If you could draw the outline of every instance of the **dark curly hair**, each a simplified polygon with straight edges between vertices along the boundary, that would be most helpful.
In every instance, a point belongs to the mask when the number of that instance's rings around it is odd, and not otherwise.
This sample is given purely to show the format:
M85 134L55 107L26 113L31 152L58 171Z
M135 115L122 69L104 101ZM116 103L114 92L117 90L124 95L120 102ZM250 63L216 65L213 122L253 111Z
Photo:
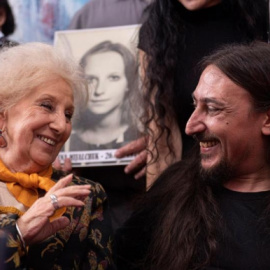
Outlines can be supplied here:
M177 64L177 52L188 45L185 41L185 30L186 24L179 14L179 0L156 0L146 10L147 15L141 29L146 31L140 31L140 39L146 41L144 45L146 69L144 82L145 88L143 99L144 114L142 118L143 123L150 136L153 136L154 132L148 125L154 120L157 130L155 130L153 150L158 154L153 158L153 162L158 159L159 155L157 144L161 137L165 136L167 145L170 153L175 157L178 149L174 149L169 125L170 119L176 119L175 107L170 104L175 104L174 99L174 94L175 76ZM246 32L247 40L253 41L254 39L267 40L267 9L266 0L223 0L224 7L231 14L237 28Z

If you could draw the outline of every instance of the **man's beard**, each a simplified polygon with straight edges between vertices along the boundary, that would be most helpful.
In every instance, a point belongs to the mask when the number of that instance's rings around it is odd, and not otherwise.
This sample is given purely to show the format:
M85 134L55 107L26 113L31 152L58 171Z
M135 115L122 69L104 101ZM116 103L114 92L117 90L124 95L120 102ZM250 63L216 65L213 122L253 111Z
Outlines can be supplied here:
M211 168L207 169L206 169L201 166L200 167L200 173L202 180L206 184L214 188L221 188L223 185L225 183L233 177L234 173L234 171L230 163L224 157L217 165ZM207 159L207 156L202 156L201 154L201 159Z
M200 168L200 175L203 182L207 185L211 187L220 188L229 180L232 178L235 173L235 170L228 160L223 156L219 163L216 165L210 168L206 169L202 167L202 160L206 160L211 158L211 155L203 154L198 152L199 156L197 154L197 158L199 158ZM197 143L194 149L200 150L199 149L199 142L205 140L219 140L218 137L213 134L209 134L201 133L193 136Z

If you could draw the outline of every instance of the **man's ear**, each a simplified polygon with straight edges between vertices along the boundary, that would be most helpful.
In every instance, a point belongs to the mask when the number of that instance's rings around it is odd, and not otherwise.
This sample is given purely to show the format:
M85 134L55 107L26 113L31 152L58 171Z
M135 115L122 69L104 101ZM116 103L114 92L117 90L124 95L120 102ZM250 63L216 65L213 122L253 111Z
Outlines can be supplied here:
M265 113L265 117L262 128L262 133L265 135L270 135L270 109Z
M2 7L0 7L0 30L6 21L6 12L4 8Z

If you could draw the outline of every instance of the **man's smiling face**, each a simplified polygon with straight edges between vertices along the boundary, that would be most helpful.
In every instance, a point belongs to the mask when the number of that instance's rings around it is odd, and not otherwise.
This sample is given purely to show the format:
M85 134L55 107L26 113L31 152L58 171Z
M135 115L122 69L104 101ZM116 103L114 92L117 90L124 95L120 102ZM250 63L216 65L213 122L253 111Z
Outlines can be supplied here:
M246 173L253 168L254 164L265 163L264 142L262 131L263 123L266 115L255 111L251 96L247 91L234 83L214 65L210 65L203 72L197 87L193 94L194 103L195 109L186 126L186 133L195 137L200 142L201 164L202 169L206 171L210 171L220 167L221 163L227 164L234 173L234 175L239 175L245 172Z

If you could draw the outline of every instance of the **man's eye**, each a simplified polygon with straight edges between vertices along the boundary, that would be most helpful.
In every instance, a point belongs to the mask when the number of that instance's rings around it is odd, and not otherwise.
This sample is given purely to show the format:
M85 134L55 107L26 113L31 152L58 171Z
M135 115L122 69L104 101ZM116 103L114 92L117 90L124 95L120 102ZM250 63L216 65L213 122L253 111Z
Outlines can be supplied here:
M220 110L219 108L211 106L208 106L207 109L209 112L216 112Z

